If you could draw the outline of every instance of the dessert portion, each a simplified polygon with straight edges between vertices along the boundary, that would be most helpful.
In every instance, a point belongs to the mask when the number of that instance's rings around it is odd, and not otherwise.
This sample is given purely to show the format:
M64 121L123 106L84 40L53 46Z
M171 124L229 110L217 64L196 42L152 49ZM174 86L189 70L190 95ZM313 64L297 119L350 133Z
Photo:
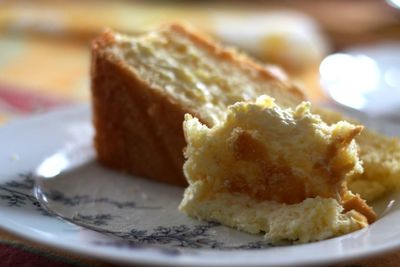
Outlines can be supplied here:
M363 162L363 166L365 171L361 174L357 174L351 175L348 179L348 187L354 192L359 193L362 197L368 201L373 201L383 196L389 192L399 188L400 184L400 143L398 139L386 137L370 129L364 129L362 133L356 137L356 141L359 146L359 155ZM333 123L342 120L351 121L349 122L357 123L354 119L348 118L337 112L319 108L313 110L321 115L324 120L329 123Z
M137 36L127 36L110 31L106 31L93 42L92 49L93 55L91 75L92 79L92 96L95 137L94 143L99 161L109 167L165 182L180 185L187 184L182 172L184 160L182 153L185 143L182 127L183 115L189 112L210 128L223 120L228 106L240 101L252 101L262 94L266 94L276 99L276 103L283 108L295 107L305 99L303 93L294 87L287 81L283 81L267 68L251 59L230 49L225 48L209 38L185 25L177 24L168 24L156 30ZM366 129L356 138L364 168L364 173L356 173L349 178L349 187L363 198L370 200L376 199L400 184L400 144L398 139L390 139ZM341 115L329 113L321 109L315 113L321 114L327 123L334 123L346 119Z
M224 116L226 107L238 101L254 100L262 94L267 94L275 98L278 103L285 107L301 102L304 98L303 93L288 83L282 81L268 69L231 49L224 48L189 27L178 24L170 24L148 33L136 36L127 36L107 31L93 42L92 80L92 96L94 125L96 130L94 143L99 161L107 166L143 176L174 184L187 185L182 170L184 160L182 152L185 145L182 127L185 112L199 117L202 122L210 126L217 124Z
M284 109L277 105L270 96L262 96L255 102L240 102L229 106L223 120L212 127L208 127L189 114L185 116L184 131L187 144L185 155L184 173L189 183L180 206L180 210L201 220L212 220L251 233L263 232L270 241L291 240L302 242L314 241L344 234L364 227L376 219L375 213L359 196L352 193L347 189L346 178L363 171L362 165L357 153L357 146L354 139L361 132L363 127L343 121L330 125L323 122L319 116L310 113L310 103L304 102L293 109L289 108Z

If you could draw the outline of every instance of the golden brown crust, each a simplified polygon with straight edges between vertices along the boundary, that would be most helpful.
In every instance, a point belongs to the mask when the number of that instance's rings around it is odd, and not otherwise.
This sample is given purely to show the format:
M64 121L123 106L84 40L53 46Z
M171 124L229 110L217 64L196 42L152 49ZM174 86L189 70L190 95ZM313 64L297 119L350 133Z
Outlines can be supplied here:
M113 31L107 30L94 41L92 45L91 85L93 109L93 121L96 131L94 143L99 161L106 166L138 175L177 185L186 185L186 180L183 175L182 167L184 162L182 150L186 144L183 133L182 124L185 113L189 113L203 120L195 110L190 110L179 103L173 96L168 94L161 88L154 87L139 77L135 70L106 49L117 42ZM265 67L254 62L249 58L239 54L232 50L226 50L212 42L204 36L178 24L164 26L185 35L192 40L194 44L210 50L215 57L232 62L232 64L256 73L265 81L267 94L271 90L281 90L281 94L286 97L287 103L295 105L306 98L301 91L278 78ZM354 209L367 217L370 222L375 219L373 211L358 196L344 201L344 206L346 210ZM349 136L340 141L345 142L354 138ZM354 131L354 135L358 134L361 128Z
M182 151L185 145L182 126L184 114L189 113L203 120L195 110L190 110L179 103L173 96L168 94L161 88L156 88L140 78L134 69L105 49L117 42L112 31L107 30L92 42L91 86L93 109L93 120L96 131L94 142L99 161L107 166L134 174L177 185L187 185L182 169L184 160ZM232 62L233 67L243 68L255 73L265 81L267 91L277 90L276 94L281 94L287 96L281 100L297 104L305 98L303 93L298 89L281 80L266 68L241 55L234 51L225 49L198 33L178 24L168 24L169 30L178 32L185 35L193 41L194 45L210 50L215 57Z
M361 199L359 195L355 195L350 198L351 199L344 200L342 204L345 212L352 210L354 210L365 216L369 224L370 224L377 220L377 215L373 210L371 207L369 207L363 199Z
M181 150L185 146L182 129L183 114L190 112L178 105L167 95L160 94L161 90L156 90L152 88L123 63L115 60L112 56L101 50L101 46L109 42L109 31L93 42L92 81L93 120L96 131L94 142L98 157L101 163L110 167L127 171L133 174L152 178L173 184L186 185L182 172L183 159Z
M93 52L95 53L100 52L100 50L110 46L116 42L114 33L113 33L111 29L105 29L101 34L101 35L94 40L92 42L92 54Z

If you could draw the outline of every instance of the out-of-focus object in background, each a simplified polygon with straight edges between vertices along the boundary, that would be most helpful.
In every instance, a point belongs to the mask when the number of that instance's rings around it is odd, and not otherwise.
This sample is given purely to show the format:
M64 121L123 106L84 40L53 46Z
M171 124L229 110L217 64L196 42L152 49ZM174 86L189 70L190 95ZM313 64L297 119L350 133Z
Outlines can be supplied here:
M105 26L127 33L140 33L169 20L182 20L190 22L199 28L229 44L234 45L252 54L265 62L277 64L283 67L286 71L299 73L316 64L327 54L327 42L320 31L317 23L309 16L304 13L280 7L269 8L264 6L242 9L220 5L184 5L146 4L135 2L130 3L122 2L100 2L95 4L89 1L79 2L26 2L15 4L10 4L4 9L0 11L0 28L9 33L25 33L62 39L75 39L87 41L97 35Z
M0 88L12 86L13 90L75 101L85 101L88 97L90 56L87 43L105 27L131 34L139 33L166 21L177 19L187 21L202 30L226 42L240 47L266 63L274 63L282 66L293 80L305 88L310 99L316 102L325 100L320 88L318 66L328 49L342 50L350 46L395 39L400 37L400 22L399 11L393 7L398 0L390 0L338 1L334 0L316 1L281 1L277 0L240 2L214 1L199 2L193 1L176 1L172 3L148 1L41 1L2 1L0 11Z
M397 9L400 9L400 0L386 0L387 3L391 6Z
M227 43L232 44L247 51L263 61L281 66L287 71L294 74L298 74L318 64L329 51L329 47L328 42L324 36L315 20L301 12L285 10L278 10L267 12L251 12L235 14L222 13L213 17L216 37Z
M395 121L400 122L400 42L391 42L372 45L355 47L342 52L330 55L323 60L320 66L321 84L326 93L338 104L342 106L360 111L371 117L390 119Z

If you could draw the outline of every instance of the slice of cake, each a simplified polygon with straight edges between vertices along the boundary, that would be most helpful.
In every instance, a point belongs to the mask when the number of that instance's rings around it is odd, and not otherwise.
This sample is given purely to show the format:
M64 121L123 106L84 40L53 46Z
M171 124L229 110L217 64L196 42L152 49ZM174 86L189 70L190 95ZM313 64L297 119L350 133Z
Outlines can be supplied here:
M359 155L363 162L363 166L365 170L362 174L354 174L348 178L348 185L351 190L360 194L362 198L371 201L375 200L400 186L400 141L396 138L388 138L372 130L363 129L365 130L360 135L356 137L356 141L359 146ZM337 112L319 108L315 108L314 111L321 115L324 121L328 123L333 123L342 120L346 120L355 123L359 123L355 120L347 117Z
M193 30L179 24L169 24L159 29L142 35L130 37L108 31L93 42L92 79L92 96L94 124L96 130L94 143L99 161L107 166L143 176L174 184L187 185L181 169L184 161L182 151L185 145L182 127L185 112L198 116L200 120L211 127L223 118L227 106L243 100L254 100L262 94L267 94L275 98L280 105L287 107L304 99L303 93L291 85L282 81L267 69L233 50L226 49Z
M252 233L264 232L269 241L292 240L303 242L314 241L348 233L366 226L377 218L375 214L360 197L351 193L346 187L346 177L363 171L357 152L357 146L354 139L362 131L362 126L356 126L344 121L331 125L324 123L319 116L311 113L309 103L304 102L294 109L281 109L270 97L262 96L255 103L239 102L229 107L224 120L210 128L203 124L196 118L186 114L184 125L184 133L188 145L185 151L186 161L184 165L184 172L189 184L179 208L189 215L204 220L213 220Z
M223 119L227 107L235 102L254 100L262 94L271 95L281 107L295 107L305 98L301 91L274 75L270 70L233 50L222 47L212 40L186 26L179 24L168 24L156 30L137 36L127 36L110 31L106 31L95 40L92 47L93 56L91 73L94 126L96 131L94 143L99 161L105 165L120 170L174 184L187 185L182 173L183 158L182 151L185 144L182 128L184 113L190 113L211 128ZM356 138L360 148L360 157L364 164L364 173L351 176L350 186L355 192L370 200L377 198L400 184L400 145L398 140L387 138L366 129ZM341 115L323 115L326 122L333 123L344 119Z

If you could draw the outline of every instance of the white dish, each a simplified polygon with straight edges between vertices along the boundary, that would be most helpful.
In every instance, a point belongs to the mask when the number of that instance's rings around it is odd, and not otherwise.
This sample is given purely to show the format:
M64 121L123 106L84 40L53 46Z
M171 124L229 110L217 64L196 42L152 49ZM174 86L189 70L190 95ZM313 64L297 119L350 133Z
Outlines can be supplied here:
M195 221L179 213L176 208L181 198L182 189L149 181L136 177L127 176L101 167L96 163L91 145L92 132L89 106L79 106L10 123L0 128L0 227L26 238L58 248L116 263L173 266L293 266L331 263L370 256L400 248L400 207L395 195L381 203L381 209L386 207L379 220L366 229L336 238L308 244L271 247L264 243L260 236L246 234L214 224ZM42 175L38 180L37 195L50 211L44 209L33 195L35 173ZM390 134L398 133L398 126L385 124L383 128ZM58 214L62 218L53 215Z
M321 84L327 95L331 97L339 106L358 110L375 118L391 120L400 123L399 110L400 112L400 42L383 42L383 43L358 46L353 47L342 52L333 54L326 57L321 63L320 68Z

